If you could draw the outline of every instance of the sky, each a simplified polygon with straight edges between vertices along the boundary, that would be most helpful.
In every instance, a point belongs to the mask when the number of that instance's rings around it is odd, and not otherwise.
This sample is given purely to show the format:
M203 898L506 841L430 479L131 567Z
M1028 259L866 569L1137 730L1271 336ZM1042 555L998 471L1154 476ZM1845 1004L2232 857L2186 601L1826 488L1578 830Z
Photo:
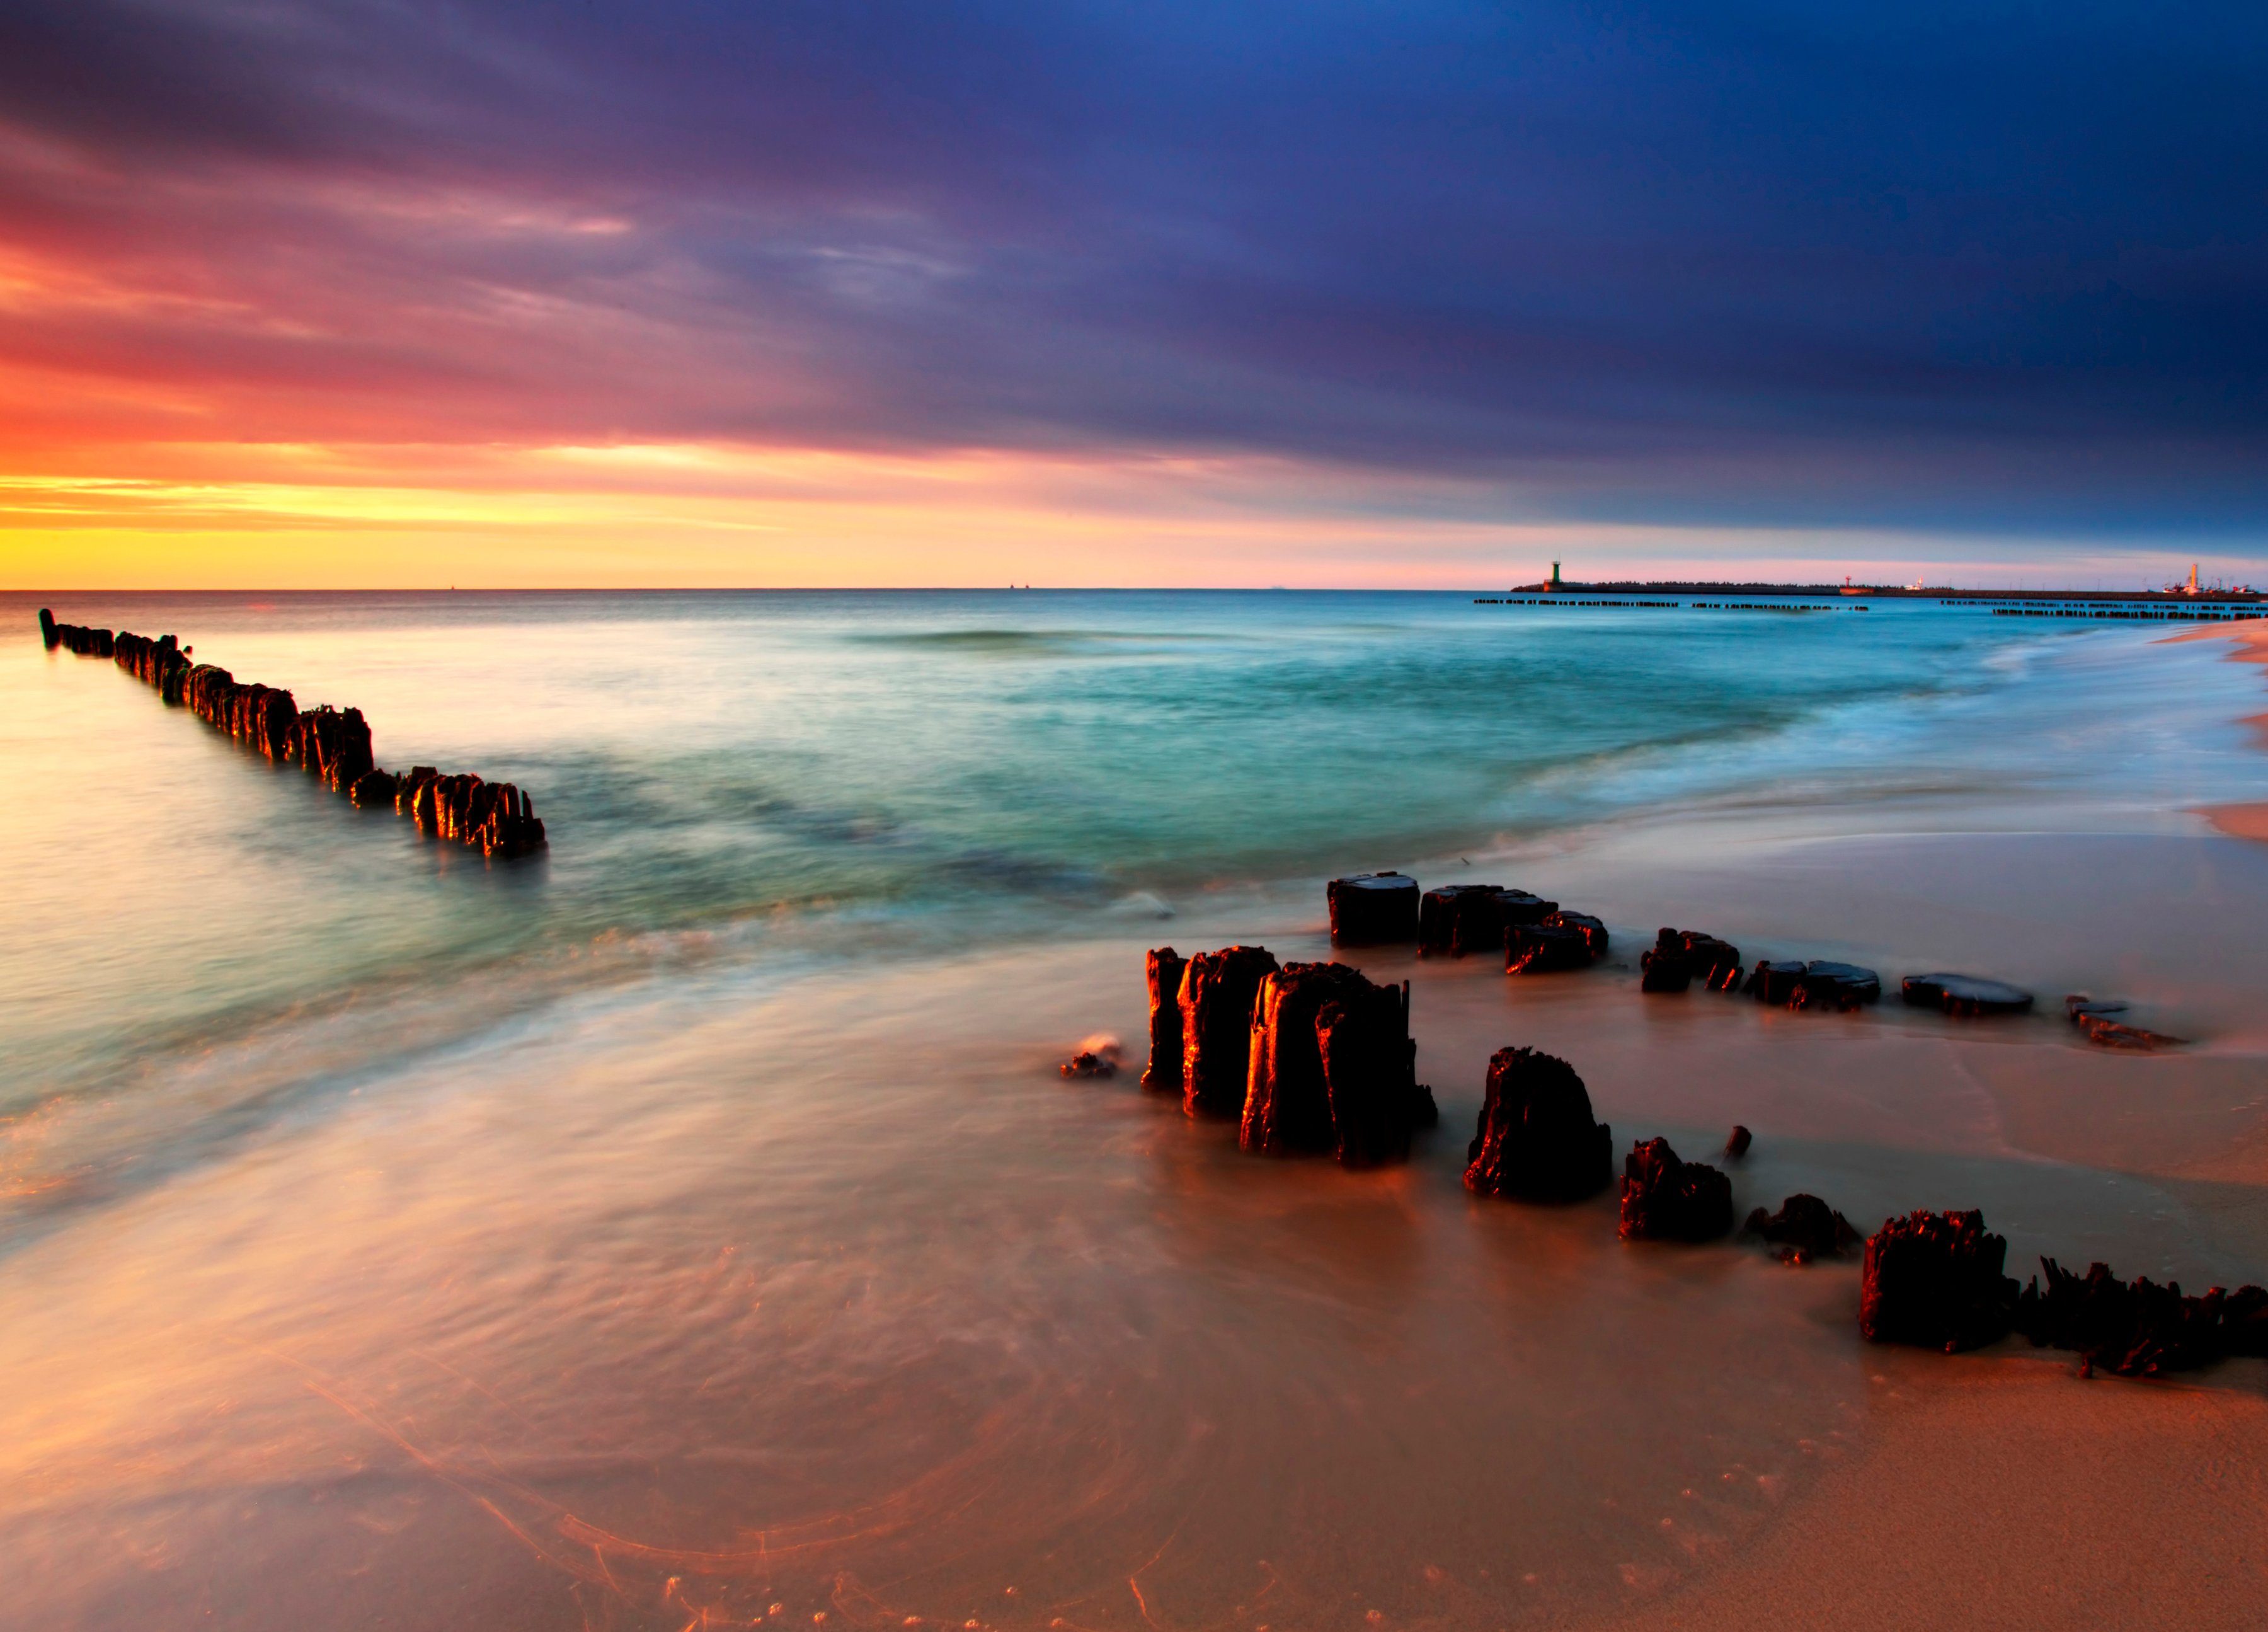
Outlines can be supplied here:
M1499 587L1539 577L1705 576L2131 586L2185 572L2268 582L2268 9L2242 3L1430 4L777 3L755 0L11 0L0 8L0 587L954 584Z

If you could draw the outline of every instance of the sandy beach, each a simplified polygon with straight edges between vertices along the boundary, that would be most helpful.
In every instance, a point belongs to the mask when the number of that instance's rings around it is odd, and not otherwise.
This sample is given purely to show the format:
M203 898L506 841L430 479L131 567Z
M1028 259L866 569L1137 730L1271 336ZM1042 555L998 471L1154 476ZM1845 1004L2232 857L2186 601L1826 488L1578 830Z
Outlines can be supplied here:
M2222 628L2192 631L2172 639L2181 640L2228 639L2236 647L2230 654L2235 661L2268 664L2268 620L2250 620ZM2203 812L2218 830L2235 837L2268 842L2268 802L2254 801L2220 804L2205 807ZM2268 750L2268 713L2249 716L2243 720L2264 750Z
M732 1619L1050 1626L1569 1624L1693 1627L1791 1623L1830 1600L1840 1625L2000 1625L2026 1611L2106 1625L2246 1625L2257 1588L2268 1365L2243 1360L2169 1384L2079 1379L2072 1357L2011 1342L1962 1357L1867 1348L1857 1337L1855 1265L1785 1268L1750 1246L1631 1247L1615 1241L1611 1200L1560 1210L1475 1200L1456 1182L1487 1052L1517 1038L1575 1061L1621 1142L1660 1132L1698 1157L1737 1119L1757 1135L1734 1180L1740 1210L1810 1189L1867 1224L1911 1207L1982 1206L2022 1274L2039 1252L2205 1285L2268 1274L2268 1116L2247 903L2268 887L2268 850L2210 838L1749 839L1685 830L1673 866L1648 834L1522 868L1599 908L1627 945L1644 903L1781 951L1979 966L2055 993L2102 936L2123 937L2141 1012L2198 1039L2178 1054L2125 1058L2088 1049L2057 1015L1969 1023L1889 1008L1851 1016L1790 1014L1712 993L1642 998L1629 951L1589 973L1510 982L1486 963L1364 957L1376 978L1412 979L1422 1063L1445 1119L1409 1170L1373 1175L1240 1156L1231 1134L1116 1082L1073 1086L1053 1075L1064 1040L1094 1030L1140 1037L1139 939L893 978L814 979L754 1009L677 1011L489 1060L503 1097L488 1110L418 1092L347 1117L284 1170L132 1207L38 1270L56 1294L0 1334L11 1545L48 1565L8 1620L187 1624L192 1603L244 1624L291 1624L320 1613L313 1582L352 1578L367 1612L418 1625L417 1581L477 1581L485 1625L660 1625L657 1605ZM122 1578L71 1510L176 1458L215 1474L198 1443L243 1411L268 1419L257 1481L284 1491L329 1467L313 1507L180 1501L136 1521L145 1567ZM791 1081L864 1104L850 1185L1002 1245L972 1265L865 1208L843 1215L794 1177L806 1141L840 1137L782 1097ZM483 1273L490 1245L538 1217L585 1263L564 1310L616 1310L569 1344L571 1385L544 1383L551 1296ZM750 1209L813 1213L811 1250L851 1255L853 1302L812 1308L775 1265L739 1269L732 1241L770 1230ZM653 1295L743 1311L685 1349L645 1346ZM834 1354L825 1390L774 1396L761 1358L787 1339ZM904 1126L890 1035L924 1050L946 1119ZM718 1446L806 1438L803 1468L752 1485ZM1003 981L1020 993L1017 1038L966 1021ZM435 1337L405 1357L375 1320L402 1298ZM1284 957L1326 954L1314 919L1262 926ZM830 1035L884 1015L880 1056L832 1058ZM247 1337L303 1301L335 1318L270 1344ZM534 1348L482 1338L499 1298ZM2117 880L2039 913L2054 879ZM587 1128L563 1151L532 1142L560 1117ZM1185 943L1232 939L1227 922L1181 921ZM607 1245L624 1217L644 1220L630 1259ZM732 1084L722 1101L679 1102L684 1082ZM288 1232L235 1238L245 1219L291 1218ZM314 1562L266 1581L272 1547ZM657 1459L644 1477L615 1466L631 1444ZM470 1211L458 1168L483 1164ZM1771 889L1800 874L1801 912Z
M1605 1625L1666 1629L1814 1624L1830 1602L1836 1626L1876 1628L2051 1625L2243 1627L2254 1624L2268 1575L2257 1518L2268 1498L2268 1462L2258 1451L2268 1421L2268 1379L2257 1362L2221 1367L2210 1379L2105 1388L2075 1384L2067 1370L2042 1366L2018 1346L2004 1357L1956 1362L1885 1351L1874 1357L1886 1399L1866 1444L1839 1458L1749 1553L1668 1600ZM2137 1084L2103 1073L2090 1089L2047 1060L2029 1060L2000 1073L1997 1108L2014 1145L2034 1154L2174 1182L2240 1259L2268 1262L2268 1085L2255 1035L2224 1065L2197 1056L2153 1075L2147 1115L2130 1101ZM2240 661L2268 663L2268 622L2176 635L2175 640L2233 640ZM2205 813L2221 832L2268 840L2268 803L2213 806ZM2268 713L2243 722L2268 735ZM2242 965L2249 975L2263 967L2257 950Z

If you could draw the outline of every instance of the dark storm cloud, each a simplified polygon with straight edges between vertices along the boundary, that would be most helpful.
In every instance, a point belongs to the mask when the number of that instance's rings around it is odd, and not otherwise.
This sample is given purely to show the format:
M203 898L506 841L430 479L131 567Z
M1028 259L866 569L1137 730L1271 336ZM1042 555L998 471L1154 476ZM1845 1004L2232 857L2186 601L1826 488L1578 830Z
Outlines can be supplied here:
M323 371L383 339L387 368L348 374L352 392L400 392L396 414L458 414L465 434L741 436L880 447L1135 446L1276 454L1502 479L1564 513L1638 518L2253 528L2268 514L2268 10L2230 4L1291 6L345 3L18 4L0 11L0 109L21 151L68 150L87 174L11 160L0 205L48 253L195 270L200 286L286 321L290 339L247 335L239 370L306 372L300 415L326 393L353 424L386 420ZM38 343L124 369L143 345L227 373L230 338L120 332ZM372 205L421 192L471 196L494 229ZM515 231L514 212L608 217L608 233Z

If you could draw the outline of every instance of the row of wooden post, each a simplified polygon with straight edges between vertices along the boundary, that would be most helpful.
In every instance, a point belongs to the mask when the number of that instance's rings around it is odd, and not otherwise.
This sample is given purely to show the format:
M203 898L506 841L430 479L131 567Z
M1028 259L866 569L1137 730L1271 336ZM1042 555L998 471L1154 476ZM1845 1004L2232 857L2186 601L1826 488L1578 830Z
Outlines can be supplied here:
M401 774L377 768L369 726L358 709L322 706L302 711L289 690L237 680L227 669L191 661L191 653L171 634L157 637L60 623L43 607L38 615L45 647L107 659L157 690L168 705L182 706L220 732L276 763L298 764L363 808L391 808L430 836L465 845L494 860L512 859L544 849L549 839L528 797L512 783L486 781L474 774L443 775L431 766L418 766Z

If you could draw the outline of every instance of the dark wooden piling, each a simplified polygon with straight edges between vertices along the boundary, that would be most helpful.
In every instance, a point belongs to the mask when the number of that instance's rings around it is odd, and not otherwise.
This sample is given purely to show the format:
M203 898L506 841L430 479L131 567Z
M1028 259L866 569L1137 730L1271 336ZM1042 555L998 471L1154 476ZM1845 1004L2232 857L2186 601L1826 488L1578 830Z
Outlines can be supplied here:
M1738 991L1744 973L1739 948L1710 934L1696 931L1681 931L1665 927L1659 930L1655 945L1641 955L1641 990L1655 993L1684 992L1697 980L1708 988L1722 991Z
M419 767L405 779L375 765L370 727L358 709L322 705L303 712L288 690L237 680L229 671L211 663L193 664L173 634L153 638L58 623L44 607L39 614L42 641L49 651L59 646L80 654L112 658L122 669L156 690L166 703L185 707L214 728L276 764L295 764L364 809L394 809L431 836L466 845L497 860L522 856L546 847L547 834L527 796L512 783L490 783L475 775L442 777L431 767Z
M112 658L114 654L114 636L109 630L60 623L54 619L51 612L44 608L40 609L40 624L43 646L50 651L59 646L82 656Z
M1948 1015L1963 1018L2021 1015L2031 1010L2035 1001L2031 993L2007 983L1979 977L1948 972L1933 972L1906 977L1901 983L1901 998L1908 1007L1935 1008Z
M1335 1137L1316 1022L1325 1003L1370 987L1368 980L1350 966L1334 963L1292 963L1269 973L1260 984L1252 1016L1247 1089L1241 1119L1240 1145L1248 1151L1273 1155L1332 1148Z
M1188 964L1171 946L1148 951L1145 969L1149 1002L1149 1058L1139 1081L1145 1091L1180 1093L1182 1086L1183 1044L1181 988Z
M1667 1140L1659 1137L1637 1144L1626 1158L1620 1201L1619 1235L1625 1240L1664 1240L1697 1243L1714 1239L1729 1232L1734 1222L1730 1180L1716 1168L1680 1159Z
M1407 1160L1415 1132L1438 1125L1439 1113L1429 1089L1415 1080L1416 1042L1410 1033L1409 982L1395 986L1370 986L1336 996L1317 1013L1316 1030L1338 1161L1348 1167L1373 1166Z
M1253 1015L1261 982L1278 967L1276 958L1263 948L1238 945L1190 957L1181 986L1183 1054L1182 1085L1185 1111L1192 1117L1240 1118L1248 1084Z
M2035 1345L2076 1351L2086 1369L2131 1377L2154 1377L2205 1365L2226 1356L2268 1355L2268 1290L2248 1285L2232 1293L2216 1286L2200 1296L2183 1296L2178 1281L2160 1285L2145 1277L2124 1282L2104 1264L2096 1261L2083 1277L2063 1269L2055 1259L2041 1259L2044 1280L2035 1276L2018 1300L2013 1325Z
M1274 1155L1332 1151L1347 1166L1365 1166L1406 1159L1414 1129L1439 1120L1429 1093L1415 1083L1415 1044L1409 1035L1407 985L1377 986L1351 966L1336 963L1292 963L1268 975L1260 985L1254 1008L1248 1084L1239 1142L1248 1152Z
M1581 1079L1565 1060L1521 1046L1498 1051L1490 1060L1484 1102L1469 1156L1464 1183L1476 1193L1538 1200L1572 1201L1597 1193L1612 1178L1612 1130L1593 1119L1591 1102Z
M1889 1220L1867 1244L1863 1265L1859 1325L1862 1334L1870 1341L1903 1343L1953 1351L1989 1343L2007 1333L2017 1305L2017 1282L2002 1274L2007 1242L1985 1230L1981 1211L1937 1213L1923 1211Z
M1776 1214L1759 1207L1752 1211L1742 1226L1743 1234L1753 1234L1779 1248L1782 1259L1800 1266L1815 1258L1837 1255L1863 1239L1847 1219L1822 1199L1802 1192L1787 1196Z
M1874 970L1828 960L1794 961L1762 960L1754 966L1745 989L1758 1001L1771 1005L1842 1012L1880 1000L1880 980Z
M1485 884L1452 884L1426 890L1420 899L1418 937L1420 951L1425 954L1462 956L1474 949L1494 950L1502 942L1502 919L1495 903L1505 892L1502 886Z
M1412 942L1418 939L1420 895L1417 880L1391 871L1336 877L1326 886L1331 937L1335 943L1351 945L1384 945Z

